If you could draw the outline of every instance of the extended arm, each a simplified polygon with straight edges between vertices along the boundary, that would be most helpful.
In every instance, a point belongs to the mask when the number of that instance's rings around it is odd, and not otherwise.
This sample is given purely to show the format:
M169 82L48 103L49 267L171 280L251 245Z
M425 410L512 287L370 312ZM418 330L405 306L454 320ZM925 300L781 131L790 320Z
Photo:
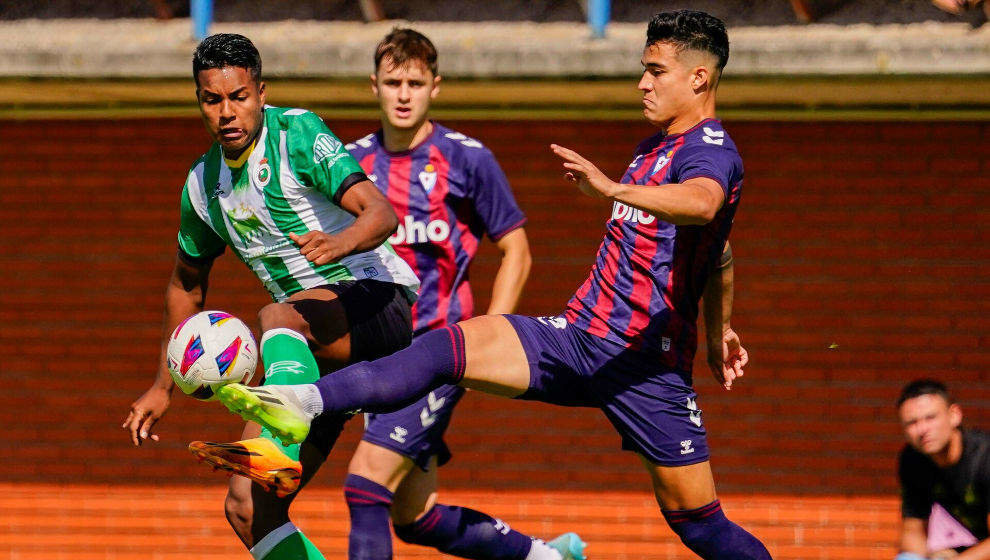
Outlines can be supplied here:
M577 184L580 190L590 196L615 200L657 216L661 220L676 225L698 225L710 222L721 207L725 197L722 187L714 180L706 177L697 177L680 183L655 186L628 185L612 181L592 163L572 150L552 144L553 151L564 160L564 166L567 170L566 177Z
M207 289L209 272L212 265L212 260L198 265L187 263L181 258L177 258L172 274L165 291L165 307L162 328L161 347L158 368L152 385L144 394L131 404L129 412L121 427L129 431L133 444L139 447L147 438L158 442L159 438L153 431L154 426L167 410L174 385L167 368L165 355L168 338L177 325L187 317L203 310Z
M530 271L532 260L527 237L524 228L518 228L501 237L496 243L502 254L500 265L495 277L490 304L487 313L492 314L503 314L512 313L518 304L522 291Z
M351 186L341 199L341 207L356 217L355 221L337 234L329 234L314 230L301 235L290 233L290 238L300 246L300 252L310 261L320 265L338 261L348 255L373 249L385 241L395 230L398 224L398 219L390 203L370 181L365 180Z
M743 369L748 363L748 352L742 347L738 336L730 326L733 300L733 265L731 247L727 242L718 266L710 274L703 293L702 308L704 317L708 352L707 361L715 378L726 390L730 389L734 379L743 375Z

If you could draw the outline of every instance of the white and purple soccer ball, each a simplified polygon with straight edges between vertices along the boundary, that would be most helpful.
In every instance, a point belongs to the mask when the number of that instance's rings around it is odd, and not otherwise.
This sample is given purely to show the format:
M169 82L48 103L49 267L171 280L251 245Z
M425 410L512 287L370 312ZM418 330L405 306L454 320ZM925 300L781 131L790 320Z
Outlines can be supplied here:
M244 322L230 314L222 311L204 311L189 317L179 324L169 338L166 355L167 367L175 383L184 393L201 400L214 400L217 388L230 383L249 383L256 369L258 353L255 340L250 330Z

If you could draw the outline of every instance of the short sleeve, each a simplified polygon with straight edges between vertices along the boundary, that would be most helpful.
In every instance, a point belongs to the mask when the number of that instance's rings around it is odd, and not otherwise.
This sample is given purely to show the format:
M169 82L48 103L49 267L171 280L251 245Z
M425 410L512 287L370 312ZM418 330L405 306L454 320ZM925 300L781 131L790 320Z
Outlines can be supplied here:
M906 447L900 454L898 468L901 489L902 505L902 517L908 518L929 519L933 502L931 479L924 474L927 470Z
M486 232L490 238L497 241L512 231L525 225L526 217L517 204L505 175L492 154L487 148L483 148L483 152L474 165L469 188L475 211L482 223Z
M357 160L348 153L343 143L336 137L316 114L306 111L298 114L285 115L281 118L289 119L287 129L287 142L291 167L301 182L305 185L322 193L339 205L344 194L351 186L367 179Z
M718 183L727 197L732 185L738 177L741 166L741 160L737 152L719 146L703 144L687 145L674 153L672 165L674 172L672 176L678 184L694 178L703 177L710 178Z
M182 191L180 207L180 225L178 235L178 242L180 253L194 261L200 261L211 260L224 252L226 245L225 241L197 214L190 197L189 188L200 188L195 172L191 172Z

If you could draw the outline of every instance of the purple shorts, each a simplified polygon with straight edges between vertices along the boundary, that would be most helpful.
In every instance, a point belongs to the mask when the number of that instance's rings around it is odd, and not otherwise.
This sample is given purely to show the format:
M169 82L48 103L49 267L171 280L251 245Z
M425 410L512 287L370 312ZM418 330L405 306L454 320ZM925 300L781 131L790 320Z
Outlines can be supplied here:
M583 406L600 408L622 437L622 448L637 452L658 465L681 466L703 462L710 457L701 411L696 404L697 395L691 387L690 372L669 371L648 355L619 345L576 328L561 317L535 317L505 315L519 336L529 362L531 374L530 388L518 398L568 406Z
M443 438L452 416L454 408L463 395L465 390L459 386L445 385L432 391L426 396L413 404L394 412L381 414L365 414L365 431L362 439L379 446L389 449L409 458L421 469L427 470L430 458L436 454L438 467L450 461L451 454Z

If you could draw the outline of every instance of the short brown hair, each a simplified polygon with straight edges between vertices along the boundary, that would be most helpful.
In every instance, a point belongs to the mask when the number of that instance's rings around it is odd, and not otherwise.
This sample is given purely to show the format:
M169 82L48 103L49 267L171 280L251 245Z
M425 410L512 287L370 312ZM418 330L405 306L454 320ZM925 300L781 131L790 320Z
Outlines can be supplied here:
M383 59L388 58L394 67L400 67L412 60L419 60L431 71L434 76L438 76L437 51L431 41L424 35L412 29L406 28L395 28L380 41L375 52L375 71L379 69Z

